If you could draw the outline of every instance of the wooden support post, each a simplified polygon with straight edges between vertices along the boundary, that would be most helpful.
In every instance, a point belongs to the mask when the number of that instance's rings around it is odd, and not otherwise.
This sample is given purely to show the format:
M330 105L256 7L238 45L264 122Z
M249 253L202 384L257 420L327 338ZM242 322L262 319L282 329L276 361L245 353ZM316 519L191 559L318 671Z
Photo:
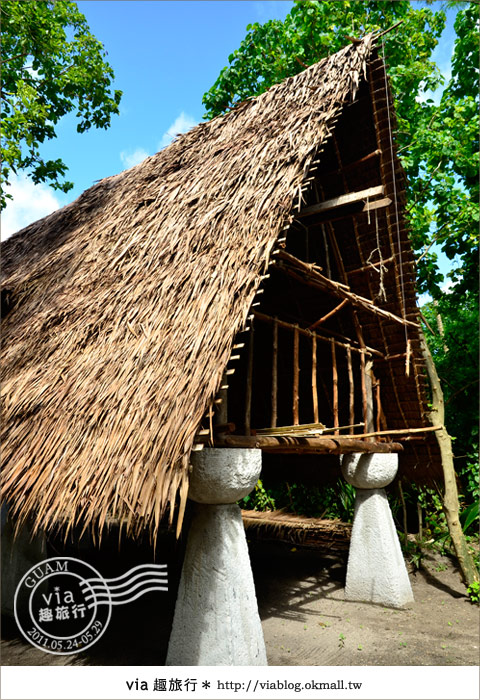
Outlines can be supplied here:
M299 330L297 326L295 326L294 331L293 360L293 425L299 425Z
M313 423L319 423L318 399L317 376L317 337L315 332L312 337L312 391L313 413Z
M254 324L252 319L249 342L247 374L246 395L245 400L245 429L246 435L250 435L251 423L251 413L252 395L253 373L254 345Z
M367 394L366 385L366 367L365 354L363 351L360 356L360 366L361 382L362 404L362 413L363 421L366 427L368 424Z
M351 348L347 346L347 364L349 384L349 423L353 426L355 422L354 403L355 398L354 379L353 374L352 359ZM354 430L352 427L349 432L353 434Z
M422 353L427 363L427 371L432 390L432 409L429 417L431 421L440 423L441 429L436 432L436 437L440 451L444 480L443 506L451 538L465 582L467 586L479 581L479 574L474 561L469 551L461 525L459 515L459 502L453 458L451 439L444 425L444 398L439 378L431 354L422 332L420 336Z
M221 387L218 393L218 397L220 400L217 404L217 408L214 421L215 425L225 424L228 423L228 389L226 388L227 382L227 377L225 373L222 378Z
M382 429L382 421L381 423L382 415L381 399L380 384L380 379L377 377L375 386L376 408L376 430L378 431Z
M276 317L273 326L273 335L272 358L272 378L271 401L271 427L277 427L277 410L278 388L278 321Z
M370 357L365 363L365 383L367 402L367 415L365 428L367 432L371 432L375 431L374 418L373 383L372 372L373 363Z
M336 356L335 345L332 338L331 348L332 360L332 369L333 401L333 424L336 429L334 434L338 434L339 419L338 408L338 376Z

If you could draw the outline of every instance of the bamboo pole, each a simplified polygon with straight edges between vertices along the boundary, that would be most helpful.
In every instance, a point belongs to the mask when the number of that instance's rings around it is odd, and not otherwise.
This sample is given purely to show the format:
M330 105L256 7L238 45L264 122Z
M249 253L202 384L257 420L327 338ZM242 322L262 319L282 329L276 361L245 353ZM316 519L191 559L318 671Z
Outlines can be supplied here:
M334 340L336 346L343 348L351 347L352 352L372 354L381 359L384 357L382 353L368 346L360 347L351 346L338 340ZM297 328L299 333L310 338L312 337L313 332L307 329L300 328L299 326L276 318L279 327L289 330L293 330ZM275 323L275 318L267 315L253 309L253 314L256 319L269 323ZM331 343L332 339L322 336L317 333L317 340L326 343Z
M328 313L313 324L309 328L309 330L313 330L330 318L342 309L349 301L345 298L343 301Z
M333 424L336 429L334 434L338 434L339 419L338 408L338 376L336 356L335 345L332 338L331 348L332 360L332 369L333 401Z
M293 363L293 407L292 405L293 413L293 425L299 425L299 330L297 325L294 328Z
M347 365L349 385L349 423L353 426L355 421L354 406L355 395L354 394L354 382L352 361L351 348L347 346ZM353 434L353 427L350 432Z
M313 423L309 424L303 424L287 426L281 426L274 428L259 428L255 430L255 435L297 435L314 436L325 435L328 433L333 433L337 428L324 426L322 423ZM364 427L364 423L357 423L359 424L338 426L338 430L345 430L354 427Z
M361 383L362 405L362 415L363 421L367 427L368 425L368 405L366 383L366 368L365 355L363 352L360 356L360 367Z
M452 542L467 586L479 581L479 574L467 546L459 518L459 502L453 458L451 439L444 425L444 400L440 382L432 357L422 332L420 333L422 353L427 363L427 371L432 390L432 410L429 418L433 421L439 421L440 425L436 437L440 451L444 480L443 505Z
M376 409L376 429L377 431L381 430L381 419L382 411L381 402L380 383L380 379L377 377L375 387Z
M355 435L354 437L357 439L369 438L371 437L393 435L409 435L415 433L423 433L435 431L440 431L443 426L439 425L434 426L430 426L419 428L391 429L393 430L374 431Z
M303 209L297 214L297 218L338 208L339 207L368 199L371 197L379 196L384 194L384 189L383 184L360 191L347 193L331 199L320 202Z
M277 267L284 270L289 275L297 280L313 287L317 287L325 291L329 292L335 297L347 299L353 305L369 312L375 315L403 325L419 329L419 324L415 322L402 318L375 305L371 301L352 292L345 288L345 285L329 279L313 268L301 274L284 263L279 263ZM279 254L279 259L285 256ZM305 263L304 268L309 266ZM295 265L299 270L300 266Z
M272 436L263 435L247 436L220 434L215 437L215 444L222 447L241 448L257 448L268 452L289 453L331 453L335 454L366 453L383 453L400 452L404 449L399 443L391 442L368 442L348 436L318 437Z
M273 327L273 335L272 358L272 379L271 402L271 427L276 427L277 423L277 414L278 392L278 319L275 317Z
M405 373L408 378L410 375L410 370L411 348L411 341L408 337L407 341L406 352L405 369Z
M313 423L319 423L318 398L317 375L317 349L316 334L314 333L312 337L312 391L313 413Z
M253 372L254 344L254 324L252 319L249 342L248 356L247 375L245 406L245 431L248 436L250 434L251 424L251 414L252 394Z

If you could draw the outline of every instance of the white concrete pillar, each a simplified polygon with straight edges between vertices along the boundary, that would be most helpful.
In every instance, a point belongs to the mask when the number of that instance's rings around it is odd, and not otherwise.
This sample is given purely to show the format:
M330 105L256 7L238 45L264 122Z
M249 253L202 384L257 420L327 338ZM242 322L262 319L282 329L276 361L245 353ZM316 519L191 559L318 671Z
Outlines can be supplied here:
M345 599L377 603L397 608L413 602L413 595L398 537L384 487L394 479L398 468L398 454L360 454L344 455L342 462L342 472L345 479L357 489L356 495L354 517L348 561L345 594Z
M258 610L252 573L240 508L234 503L245 496L254 488L261 472L261 449L237 449L213 448L192 453L193 470L190 479L189 498L196 502L194 516L190 527L166 661L166 665L217 666L267 665L265 645Z

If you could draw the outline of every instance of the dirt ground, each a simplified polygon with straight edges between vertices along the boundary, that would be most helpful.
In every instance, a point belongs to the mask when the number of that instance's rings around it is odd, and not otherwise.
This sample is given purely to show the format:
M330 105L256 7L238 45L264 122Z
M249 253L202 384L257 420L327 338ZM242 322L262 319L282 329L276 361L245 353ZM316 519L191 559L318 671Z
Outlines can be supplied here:
M406 610L395 610L376 605L344 601L343 595L346 567L346 554L323 556L316 551L278 542L255 541L249 545L269 664L273 666L368 666L477 665L479 661L479 609L468 602L459 572L448 557L426 556L423 568L410 576L415 603ZM29 645L17 632L15 622L3 624L2 665L162 665L165 658L177 586L172 585L170 594L148 594L121 610L117 608L107 631L97 644L81 654L69 656L57 656L45 653ZM178 572L174 571L172 577L173 585Z

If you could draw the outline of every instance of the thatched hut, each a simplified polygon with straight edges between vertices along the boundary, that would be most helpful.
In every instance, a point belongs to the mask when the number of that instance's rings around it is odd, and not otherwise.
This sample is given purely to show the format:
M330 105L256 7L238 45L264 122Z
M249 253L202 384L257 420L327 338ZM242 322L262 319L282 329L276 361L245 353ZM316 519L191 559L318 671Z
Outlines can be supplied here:
M100 530L113 517L132 535L148 529L155 534L164 515L181 524L188 490L190 453L203 446L258 447L270 454L342 454L354 452L400 452L400 475L421 482L437 476L438 450L426 416L427 392L420 350L413 261L405 218L404 174L396 155L394 115L385 67L370 35L206 124L202 123L142 164L95 184L73 203L23 229L2 245L2 297L3 495L17 520L31 519L37 529L93 525Z

